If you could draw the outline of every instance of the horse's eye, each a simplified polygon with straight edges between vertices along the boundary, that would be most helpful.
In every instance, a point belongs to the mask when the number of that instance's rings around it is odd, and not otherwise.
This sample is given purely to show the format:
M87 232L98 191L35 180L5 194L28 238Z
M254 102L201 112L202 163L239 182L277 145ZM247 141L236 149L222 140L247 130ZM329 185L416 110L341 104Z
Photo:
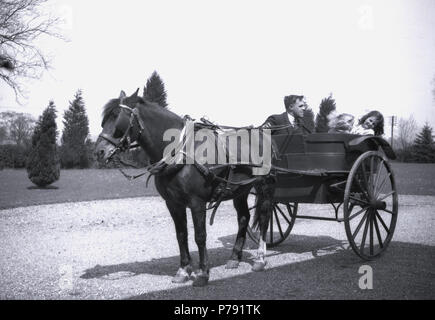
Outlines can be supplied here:
M117 129L116 128L113 136L115 139L120 138L123 136L123 132L121 130Z

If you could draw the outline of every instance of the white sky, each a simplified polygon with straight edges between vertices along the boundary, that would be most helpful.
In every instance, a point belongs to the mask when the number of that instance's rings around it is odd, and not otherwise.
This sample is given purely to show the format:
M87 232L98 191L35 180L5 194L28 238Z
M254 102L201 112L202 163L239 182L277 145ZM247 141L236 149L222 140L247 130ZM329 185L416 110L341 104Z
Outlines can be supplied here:
M426 120L435 127L435 103L431 92L435 75L435 0L348 1L284 1L222 0L144 1L52 0L52 9L62 14L66 20L64 31L71 41L67 43L51 39L41 43L42 48L54 56L53 67L40 81L29 83L29 101L23 106L16 104L12 91L0 84L0 111L11 110L39 115L53 98L58 110L60 130L63 113L78 87L82 89L90 122L91 137L99 135L102 106L110 99L118 96L121 89L130 94L138 87L142 89L151 73L156 70L164 80L171 110L181 115L188 114L195 118L207 115L210 120L229 125L259 125L271 114L284 112L283 97L290 94L304 94L316 114L321 99L333 93L339 111L360 115L370 109L380 110L385 116L394 115L406 118L412 113L421 126Z

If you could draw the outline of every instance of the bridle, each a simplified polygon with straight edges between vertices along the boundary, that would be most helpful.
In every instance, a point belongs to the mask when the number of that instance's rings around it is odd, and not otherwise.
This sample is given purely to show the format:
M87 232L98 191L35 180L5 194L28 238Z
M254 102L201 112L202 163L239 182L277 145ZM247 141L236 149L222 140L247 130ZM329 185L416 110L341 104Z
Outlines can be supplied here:
M107 158L106 163L110 161L114 154L128 150L133 147L131 142L137 142L137 138L132 141L130 137L130 133L133 127L135 118L138 123L140 128L138 135L139 138L145 128L143 121L140 117L138 108L132 108L128 106L123 104L119 104L119 107L130 112L129 125L121 138L113 138L110 134L102 133L98 136L107 141L115 147L109 154Z

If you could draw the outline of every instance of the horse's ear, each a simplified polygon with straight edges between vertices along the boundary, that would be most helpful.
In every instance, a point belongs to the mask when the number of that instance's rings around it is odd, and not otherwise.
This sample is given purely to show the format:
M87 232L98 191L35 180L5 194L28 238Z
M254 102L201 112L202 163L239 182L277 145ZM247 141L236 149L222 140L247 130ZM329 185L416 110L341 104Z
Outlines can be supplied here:
M139 88L137 88L137 90L133 93L132 97L138 97Z
M126 94L122 89L120 93L119 99L123 99L126 98Z

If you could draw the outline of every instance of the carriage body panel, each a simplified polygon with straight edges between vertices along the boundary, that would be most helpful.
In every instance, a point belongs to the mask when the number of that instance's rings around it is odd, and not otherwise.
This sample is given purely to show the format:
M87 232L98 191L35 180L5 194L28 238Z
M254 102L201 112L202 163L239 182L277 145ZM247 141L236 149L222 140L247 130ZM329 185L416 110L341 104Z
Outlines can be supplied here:
M347 134L318 133L306 135L272 135L273 142L279 157L273 160L273 165L287 170L287 172L278 172L274 199L278 202L319 203L338 203L343 201L344 188L330 187L346 179L354 163L362 153L369 151L376 151L390 147L386 141L378 137ZM391 155L392 151L386 153Z

